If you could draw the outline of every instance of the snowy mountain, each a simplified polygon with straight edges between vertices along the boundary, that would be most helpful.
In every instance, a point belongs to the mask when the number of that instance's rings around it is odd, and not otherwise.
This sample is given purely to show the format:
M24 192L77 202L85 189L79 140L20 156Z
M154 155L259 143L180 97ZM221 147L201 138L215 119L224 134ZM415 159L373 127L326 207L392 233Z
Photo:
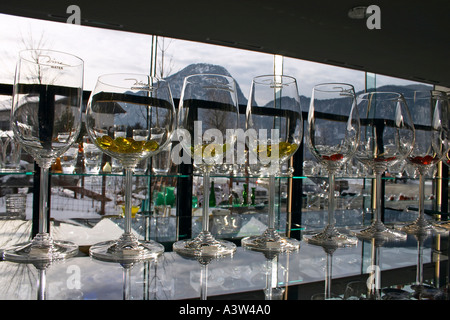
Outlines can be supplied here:
M180 99L184 78L190 75L197 74L207 74L205 73L214 74L218 74L233 77L224 67L217 65L202 63L198 63L189 65L180 71L172 75L167 77L165 80L169 82L172 93L174 99ZM239 104L246 105L247 101L238 83L236 83L237 87L238 100Z

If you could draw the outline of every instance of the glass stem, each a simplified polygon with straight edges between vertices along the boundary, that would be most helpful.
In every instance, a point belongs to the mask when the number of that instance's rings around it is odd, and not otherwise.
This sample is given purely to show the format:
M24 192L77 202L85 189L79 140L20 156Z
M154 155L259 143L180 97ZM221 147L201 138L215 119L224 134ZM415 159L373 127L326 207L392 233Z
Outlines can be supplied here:
M418 258L417 263L416 278L416 282L418 285L422 285L423 283L423 242L420 240L418 240Z
M425 186L424 175L423 173L419 171L419 209L418 207L419 213L419 220L424 219L424 202Z
M130 282L131 272L131 268L127 267L124 267L123 270L123 300L130 300L131 296L130 295L130 288L131 284Z
M372 265L370 277L371 281L368 285L368 293L369 293L371 297L375 298L379 296L380 282L381 284L380 273L380 266L381 268L380 259L380 246L376 246L375 239L372 239L371 244L371 257Z
M335 219L334 215L335 207L335 193L334 195L335 187L335 175L334 171L330 171L329 174L329 187L328 216L328 225L330 226L334 226L335 224Z
M40 167L40 185L39 208L39 233L48 233L47 223L48 219L47 220L48 212L48 179L49 167Z
M202 214L203 218L202 223L202 231L205 232L209 232L209 207L210 185L210 167L206 166L203 173L203 201Z
M376 186L376 207L374 219L374 222L378 222L381 221L381 212L382 200L381 196L382 184L382 173L376 172L376 180L375 178Z
M273 294L273 285L272 287L273 281L273 269L272 260L270 259L266 259L266 281L265 292L266 300L272 300Z
M44 269L38 269L39 273L39 281L37 299L40 300L46 300L46 270Z
M325 298L327 299L331 297L331 291L332 271L332 261L333 257L332 254L327 253L326 264L325 286Z
M268 203L269 207L268 224L268 228L270 229L274 229L275 227L275 176L271 175L270 174L269 181L269 196Z
M127 235L131 233L131 228L132 208L132 204L131 200L132 192L132 168L125 168L125 216L124 227L124 231Z
M202 267L200 274L200 300L207 300L207 290L208 270L208 266L207 264L203 264Z

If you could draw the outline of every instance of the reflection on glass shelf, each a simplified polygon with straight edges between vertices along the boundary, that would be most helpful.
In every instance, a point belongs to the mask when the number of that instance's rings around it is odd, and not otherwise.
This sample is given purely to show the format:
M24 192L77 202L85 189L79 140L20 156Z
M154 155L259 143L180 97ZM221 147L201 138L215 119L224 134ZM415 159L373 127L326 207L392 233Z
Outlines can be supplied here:
M76 173L78 172L70 173L54 172L50 172L51 175L88 176L124 176L123 172L113 173L106 172L92 173ZM135 176L156 177L190 177L190 175L176 173L158 174L150 173L152 174L143 173L139 172L134 174ZM239 179L243 178L254 179L260 178L261 179L269 178L264 176L248 175L239 175L239 176L219 174L214 174L210 176L213 178L218 177ZM276 179L296 179L319 178L325 179L328 177L325 175L304 175L300 176L296 175L290 176L277 176ZM369 179L373 179L376 177L372 175L367 175L363 176L337 176L335 180L350 180ZM36 172L32 171L18 171L16 172L0 172L0 176L5 175L32 175ZM427 177L426 180L448 180L450 177ZM384 177L381 179L388 181L401 181L403 180L398 178L392 177ZM420 180L416 177L410 177L406 180L416 181ZM196 174L192 176L201 176Z
M104 202L94 199L94 195L86 195L80 199L74 199L74 193L57 188L53 188L51 207L51 229L55 238L68 239L79 245L86 246L123 232L122 202L108 201ZM139 197L135 197L134 204L139 211L132 218L132 229L139 238L167 242L176 241L180 219L187 219L191 221L192 236L196 236L201 230L201 218L200 209L193 208L192 217L178 218L175 207L164 205L155 205L151 211L146 211ZM211 208L209 216L211 231L216 237L232 239L237 239L250 235L259 234L267 228L267 214L265 205L257 206L227 206ZM21 237L29 234L29 228L19 231L26 225L31 226L32 208L32 193L27 195L26 213L25 217L18 217L11 219L0 218L2 233L10 243L15 243ZM371 220L371 210L353 209L337 209L336 214L336 226L345 229L351 228L356 229L368 225ZM322 228L327 218L327 213L323 210L309 210L302 213L302 221L300 226L294 225L291 230L296 229L308 231ZM385 210L385 221L389 223L402 223L413 221L417 216L417 212L412 210ZM280 233L286 233L287 219L288 215L284 207L280 207L276 226ZM98 214L104 205L105 214ZM4 197L0 197L0 204L5 201ZM7 231L8 225L13 229Z
M96 173L67 173L55 172L51 172L51 175L58 176L124 176L124 172L111 173L107 172L107 173L102 172ZM134 173L133 176L152 177L187 177L190 175L185 175L176 173L160 174L154 174L138 173Z
M16 172L0 172L0 176L3 175L32 175L35 173L32 171L18 171Z
M79 256L61 263L55 264L46 269L45 287L47 300L91 299L108 300L121 300L125 298L136 300L163 300L198 299L202 294L200 285L202 277L206 277L208 299L239 299L239 294L261 300L267 298L268 275L270 278L270 285L285 292L281 299L310 300L313 295L324 293L327 257L322 248L301 241L301 251L285 255L280 255L270 261L263 254L238 247L232 259L211 260L206 275L202 274L202 266L195 260L186 259L173 252L166 252L157 261L150 263L137 263L130 269L125 269L119 264L113 264L91 259L86 256ZM435 272L448 260L445 252L435 250L436 243L445 243L447 239L428 238L423 244L423 251L418 251L416 238L410 237L405 241L386 244L381 247L379 253L380 258L381 292L380 300L406 299L411 300L431 300L448 299L445 289L448 284L447 268L440 269L440 273ZM357 281L363 282L367 293L367 281L371 275L369 270L373 248L369 242L361 241L356 247L344 248L334 251L331 269L331 291L342 299L364 299L358 292L350 293L348 289ZM36 300L39 284L39 271L32 265L25 265L2 261L0 265L0 299ZM423 264L422 290L418 291L416 271L420 253ZM69 275L72 280L74 275L79 275L78 282L67 282Z

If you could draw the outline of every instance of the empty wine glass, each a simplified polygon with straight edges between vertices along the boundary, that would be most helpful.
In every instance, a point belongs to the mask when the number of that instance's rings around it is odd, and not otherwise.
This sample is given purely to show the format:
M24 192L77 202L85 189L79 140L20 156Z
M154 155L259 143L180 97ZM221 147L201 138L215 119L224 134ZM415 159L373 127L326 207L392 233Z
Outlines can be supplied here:
M450 115L447 115L447 121L444 120L444 123L447 134L447 139L446 143L447 145L447 149L444 153L444 157L442 159L443 164L444 164L448 167L450 167L450 144L449 140L450 130ZM449 112L450 104L450 92L446 92L446 107L447 113ZM446 228L446 229L450 230L450 221L440 222L440 227ZM443 179L442 183L448 183L448 181ZM445 170L449 170L447 167L446 169L442 169Z
M286 161L291 158L300 146L303 132L302 112L296 79L290 76L264 75L253 78L246 114L246 132L248 136L248 159L249 165L256 164L260 165L261 169L260 175L267 175L269 180L268 227L262 235L245 237L241 241L243 246L250 249L265 252L270 251L279 252L297 250L301 244L297 239L281 236L275 227L276 209L275 202L276 176L281 174L281 165Z
M415 128L415 139L412 152L407 158L407 161L416 168L419 174L419 216L414 222L403 227L402 230L409 234L426 234L440 230L434 224L425 218L424 209L425 183L425 174L445 156L448 149L447 134L448 130L447 126L448 122L448 110L447 99L444 92L433 90L428 90L424 91L415 91L405 96L406 101L411 111Z
M341 166L353 156L359 143L360 127L360 122L356 104L356 99L354 89L352 85L341 83L327 83L317 85L313 88L308 115L308 128L307 143L311 152L320 164L327 169L329 178L328 215L328 221L326 226L323 231L317 234L304 236L309 243L326 247L340 247L354 245L357 243L357 238L343 234L338 231L335 226L336 222L334 217L335 203L335 173Z
M67 53L43 49L21 51L16 70L13 92L13 99L11 117L11 125L15 138L26 152L32 156L40 168L39 213L39 229L37 235L29 242L18 245L5 252L5 259L13 261L49 261L66 258L76 255L78 251L78 246L70 242L59 240L53 240L47 228L49 210L48 203L48 184L49 168L56 158L62 155L75 141L80 131L81 125L81 112L83 85L83 74L84 62L79 58Z
M155 258L164 251L164 246L152 240L139 240L132 232L131 226L132 212L132 204L131 200L133 171L139 161L159 153L169 143L176 125L175 116L175 110L169 85L166 81L146 75L125 73L103 75L99 77L89 99L86 112L86 127L90 138L95 145L106 154L120 161L125 171L125 222L124 232L119 239L99 243L91 246L90 251L91 256L100 260L120 262L129 261L137 261ZM145 138L141 136L139 140L133 138L134 129L146 130ZM121 127L126 136L116 136L114 130Z
M216 239L209 230L209 209L210 173L214 166L221 164L225 161L230 162L227 158L234 153L234 146L238 121L238 105L236 83L232 77L214 74L196 74L186 77L184 81L180 101L178 117L178 125L179 139L185 153L194 160L194 165L201 171L203 178L202 230L194 239L176 241L173 245L173 250L181 255L203 257L211 256L215 257L228 255L234 253L237 245L228 241Z
M369 92L358 95L357 100L358 111L361 125L360 142L355 157L366 166L372 169L375 175L376 191L376 209L372 224L368 227L356 233L357 237L370 240L371 238L391 240L402 239L406 239L406 234L390 229L381 221L382 201L381 202L382 175L389 167L403 161L411 152L414 141L414 125L407 105L402 95L398 93L390 92Z

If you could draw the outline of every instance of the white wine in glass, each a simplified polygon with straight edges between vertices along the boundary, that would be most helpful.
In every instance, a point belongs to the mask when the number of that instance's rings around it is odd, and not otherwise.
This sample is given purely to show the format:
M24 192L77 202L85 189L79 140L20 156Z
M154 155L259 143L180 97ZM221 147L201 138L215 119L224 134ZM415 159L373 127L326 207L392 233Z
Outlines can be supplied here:
M280 235L276 228L276 211L275 200L276 176L282 176L281 168L282 164L291 158L299 148L303 137L303 122L300 101L296 79L286 75L264 75L253 78L246 114L246 129L249 136L248 145L248 160L249 166L256 165L262 169L258 174L268 176L269 182L268 226L262 235L245 237L241 240L242 246L254 250L264 252L284 252L297 250L300 245L300 241Z
M125 171L125 219L124 232L120 238L95 244L90 249L90 255L96 259L121 263L146 260L156 258L164 251L164 246L152 240L140 240L132 231L131 225L132 219L132 204L131 200L133 183L133 171L139 161L157 154L169 143L176 125L175 109L169 85L166 81L146 75L145 74L110 74L100 76L88 102L86 113L86 126L89 136L94 144L106 154L115 159L119 160ZM142 131L138 140L133 137L133 132L138 129ZM116 127L126 133L122 135L115 135Z
M185 78L182 90L178 115L178 131L184 131L184 138L179 139L183 149L193 160L193 165L199 169L203 178L202 230L197 236L191 239L177 241L173 245L173 250L182 255L190 257L219 257L233 254L237 246L232 242L215 238L209 230L209 214L210 174L214 167L227 162L227 156L233 151L236 138L235 130L238 124L238 105L236 84L234 79L228 76L215 74L195 74Z

